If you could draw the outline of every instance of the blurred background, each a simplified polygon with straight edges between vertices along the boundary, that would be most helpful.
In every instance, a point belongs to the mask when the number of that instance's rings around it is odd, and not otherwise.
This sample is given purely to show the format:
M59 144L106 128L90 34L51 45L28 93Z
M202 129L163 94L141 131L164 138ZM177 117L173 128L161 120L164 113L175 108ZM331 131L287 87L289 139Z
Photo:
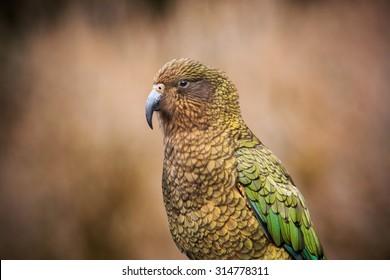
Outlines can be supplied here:
M155 130L150 130L144 116L145 101L150 91L154 75L165 62L178 57L189 57L225 70L239 90L243 118L254 132L283 161L306 199L325 250L330 259L390 259L390 189L390 117L388 112L390 103L390 4L386 1L265 0L261 1L193 1L155 0L142 1L120 0L78 0L0 1L0 259L184 259L172 240L169 232L161 191L162 159L163 155L162 134L155 119Z

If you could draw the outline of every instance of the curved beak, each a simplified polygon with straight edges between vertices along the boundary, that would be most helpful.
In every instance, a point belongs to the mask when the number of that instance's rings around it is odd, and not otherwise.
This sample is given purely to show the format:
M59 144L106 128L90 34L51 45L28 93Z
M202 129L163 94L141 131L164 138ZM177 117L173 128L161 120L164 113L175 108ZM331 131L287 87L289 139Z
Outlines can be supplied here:
M153 129L152 119L153 115L153 112L158 110L158 105L161 98L161 93L157 92L154 88L150 93L147 99L146 104L145 110L146 114L146 118L147 122L151 129Z

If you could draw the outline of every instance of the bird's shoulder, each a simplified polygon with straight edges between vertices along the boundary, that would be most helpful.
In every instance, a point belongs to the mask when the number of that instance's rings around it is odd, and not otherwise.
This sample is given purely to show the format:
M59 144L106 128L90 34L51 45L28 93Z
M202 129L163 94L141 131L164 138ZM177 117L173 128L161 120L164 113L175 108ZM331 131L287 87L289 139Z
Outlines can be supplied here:
M236 150L238 178L238 183L243 189L247 200L268 237L278 246L284 246L295 258L314 259L319 259L324 257L323 249L314 229L306 203L303 196L294 184L288 172L279 159L266 147L261 143L254 146L242 146Z

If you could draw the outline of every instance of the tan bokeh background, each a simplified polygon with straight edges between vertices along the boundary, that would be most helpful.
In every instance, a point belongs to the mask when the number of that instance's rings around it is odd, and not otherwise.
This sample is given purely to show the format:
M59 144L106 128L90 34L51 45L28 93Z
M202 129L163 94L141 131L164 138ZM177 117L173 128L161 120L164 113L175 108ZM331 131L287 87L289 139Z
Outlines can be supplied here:
M145 121L144 107L155 73L165 62L177 57L190 57L225 70L239 90L243 117L258 137L277 154L287 167L306 199L327 255L332 259L390 259L389 183L390 179L390 117L388 111L390 103L390 5L383 1L307 1L290 0L270 1L126 1L32 1L24 0L16 4L11 1L2 2L0 13L0 258L5 259L184 259L170 237L161 194L162 136L155 119L155 130L150 130Z

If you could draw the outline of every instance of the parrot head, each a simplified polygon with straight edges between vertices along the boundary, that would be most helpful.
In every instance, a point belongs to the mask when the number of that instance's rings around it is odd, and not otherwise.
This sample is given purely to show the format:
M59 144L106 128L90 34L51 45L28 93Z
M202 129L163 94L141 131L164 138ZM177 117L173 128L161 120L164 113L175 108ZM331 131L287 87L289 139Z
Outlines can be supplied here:
M185 58L180 59L175 59L165 64L156 74L151 92L147 99L145 111L146 111L146 119L150 127L153 128L152 119L154 111L158 111L164 133L166 134L177 129L191 129L195 127L202 129L215 125L226 124L233 120L241 120L238 99L237 91L234 85L227 77L224 72L196 61Z

